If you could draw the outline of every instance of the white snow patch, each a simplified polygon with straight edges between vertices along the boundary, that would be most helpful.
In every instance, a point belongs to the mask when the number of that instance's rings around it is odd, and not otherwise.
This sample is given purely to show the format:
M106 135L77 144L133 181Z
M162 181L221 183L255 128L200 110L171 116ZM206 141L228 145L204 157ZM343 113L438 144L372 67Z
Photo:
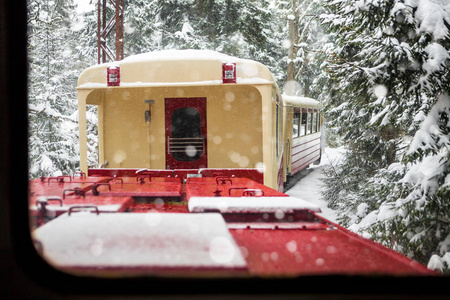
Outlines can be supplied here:
M323 177L322 169L326 166L331 164L336 165L340 162L345 151L343 147L339 148L326 148L322 155L320 166L310 166L310 168L314 170L300 180L297 184L285 193L293 197L297 197L314 204L320 208L321 212L317 214L331 221L337 223L338 216L338 212L328 207L326 199L322 199L321 191L323 190L324 186L320 179Z
M48 156L44 155L42 155L41 165L40 163L41 170L46 171L50 171L52 169L53 165L52 161L51 160Z
M423 64L423 68L428 74L438 71L443 68L445 68L445 66L446 60L450 58L449 52L441 45L437 43L432 43L428 46L424 49L427 54L428 54L428 58Z
M216 210L222 213L247 212L270 212L275 213L279 216L287 212L292 212L295 210L301 210L308 209L315 212L320 212L320 208L316 204L294 197L191 197L188 204L189 210L191 212L202 212L210 210Z
M434 144L432 136L433 135L440 138L440 143L444 144L450 142L448 137L441 134L438 122L439 118L439 113L445 111L450 112L450 96L446 94L442 94L439 98L427 116L422 123L419 130L416 133L411 143L409 150L407 151L407 155L409 155L421 148L425 148L429 147Z
M246 268L246 263L230 233L225 222L220 214L187 214L125 213L103 214L98 215L90 213L84 214L79 213L69 216L65 214L33 231L33 238L42 243L44 258L54 265L62 267L155 267L176 268L180 267L235 268ZM149 215L157 215L158 222L148 222ZM191 228L195 228L189 235L185 232Z
M357 209L357 213L356 213L358 217L362 218L366 216L366 211L368 207L368 204L363 202L359 205L358 205Z
M379 222L380 221L383 221L388 220L396 216L397 214L396 210L394 208L391 204L384 204L380 206L377 218Z
M90 0L78 0L76 1L77 5L77 9L76 10L78 15L88 12L89 12L95 9L95 4Z
M443 257L437 256L439 255L434 255L431 257L427 266L429 269L443 271L445 267L445 263L447 265L447 269L449 265L450 267L450 252L447 252Z
M296 96L292 96L283 94L282 96L283 102L284 100L285 105L300 106L320 107L320 102L312 98L306 97Z
M185 34L191 33L195 31L194 30L192 26L187 22L185 22L182 27L182 33Z
M449 33L447 28L444 22L450 23L450 4L445 0L407 0L404 4L410 6L417 7L417 11L415 12L415 16L419 23L420 23L419 32L427 32L432 33L435 40L444 39ZM444 4L445 1L448 4Z
M385 85L377 85L373 87L373 89L374 93L377 98L382 98L387 96L388 90Z
M134 55L127 57L120 62L144 62L148 61L169 60L188 60L192 59L205 60L219 60L223 62L228 63L240 61L249 61L247 60L238 58L221 53L216 51L208 50L198 50L189 49L185 50L166 50L150 52Z

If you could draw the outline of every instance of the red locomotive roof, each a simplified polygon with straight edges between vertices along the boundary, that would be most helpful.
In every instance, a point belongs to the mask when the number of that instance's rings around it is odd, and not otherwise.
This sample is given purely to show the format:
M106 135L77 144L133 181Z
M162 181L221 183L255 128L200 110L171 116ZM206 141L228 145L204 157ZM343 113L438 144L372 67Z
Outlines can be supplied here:
M229 225L231 234L239 246L243 249L247 263L248 270L251 275L266 276L290 276L328 274L341 274L354 275L358 274L425 275L437 274L418 263L380 245L352 234L341 228L332 225L313 227L299 224L299 228L270 228L259 229L257 224L235 229Z
M61 193L66 186L81 185L86 195L70 192L60 201L49 201L45 207L48 211L60 211L61 216L33 230L33 236L42 246L43 256L50 262L66 271L100 276L147 275L216 276L257 276L282 277L325 274L340 274L353 275L372 274L395 275L438 275L434 271L394 251L354 233L313 213L315 208L306 202L278 192L245 178L216 177L204 178L187 178L185 184L178 178L158 177L151 177L157 173L145 170L138 173L144 177L112 178L104 177L76 183L32 182L32 190L36 194L48 194L45 190ZM67 211L74 205L88 204L96 206L87 208L87 212ZM35 216L41 216L45 211L36 211L36 195L30 198L30 208ZM119 209L107 210L101 205L118 205ZM102 211L117 211L103 215ZM95 196L95 187L101 196ZM135 197L117 197L124 194Z

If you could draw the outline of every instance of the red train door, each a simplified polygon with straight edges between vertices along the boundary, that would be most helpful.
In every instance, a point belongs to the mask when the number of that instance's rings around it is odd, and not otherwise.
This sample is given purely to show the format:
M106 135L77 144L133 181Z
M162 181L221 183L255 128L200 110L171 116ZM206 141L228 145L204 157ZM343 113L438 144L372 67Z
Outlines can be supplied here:
M206 119L206 98L165 98L165 121L166 143L166 169L195 169L207 167L207 149L206 136L207 132Z

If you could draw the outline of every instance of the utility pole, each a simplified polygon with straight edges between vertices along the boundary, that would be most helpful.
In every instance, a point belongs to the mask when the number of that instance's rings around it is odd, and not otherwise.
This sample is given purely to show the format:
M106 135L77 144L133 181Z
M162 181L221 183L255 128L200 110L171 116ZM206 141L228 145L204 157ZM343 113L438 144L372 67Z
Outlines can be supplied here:
M289 27L289 43L290 41L288 52L287 80L288 86L287 94L293 95L294 91L294 84L289 84L290 80L292 82L296 80L296 75L295 60L297 56L298 47L299 39L299 13L297 7L297 0L291 0L291 4L292 12L288 17Z
M98 64L107 62L108 61L117 61L124 58L124 43L123 39L124 31L124 0L98 0L98 28L97 32ZM110 47L115 48L112 51Z

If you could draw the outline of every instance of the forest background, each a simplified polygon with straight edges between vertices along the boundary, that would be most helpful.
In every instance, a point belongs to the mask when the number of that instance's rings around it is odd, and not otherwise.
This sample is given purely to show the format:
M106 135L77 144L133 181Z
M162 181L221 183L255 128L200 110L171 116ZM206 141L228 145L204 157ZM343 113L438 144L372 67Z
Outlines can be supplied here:
M344 146L347 150L343 160L325 169L324 196L329 206L339 211L339 224L443 272L448 272L450 263L450 2L445 0L155 0L125 0L125 56L163 49L209 49L243 58L254 59L268 66L285 93L316 98L321 102L326 122L328 147ZM75 0L28 0L29 86L29 154L30 178L74 173L79 167L76 81L82 70L97 63L97 29L96 0L88 0L80 7ZM96 113L93 107L88 112L89 163L97 166Z

